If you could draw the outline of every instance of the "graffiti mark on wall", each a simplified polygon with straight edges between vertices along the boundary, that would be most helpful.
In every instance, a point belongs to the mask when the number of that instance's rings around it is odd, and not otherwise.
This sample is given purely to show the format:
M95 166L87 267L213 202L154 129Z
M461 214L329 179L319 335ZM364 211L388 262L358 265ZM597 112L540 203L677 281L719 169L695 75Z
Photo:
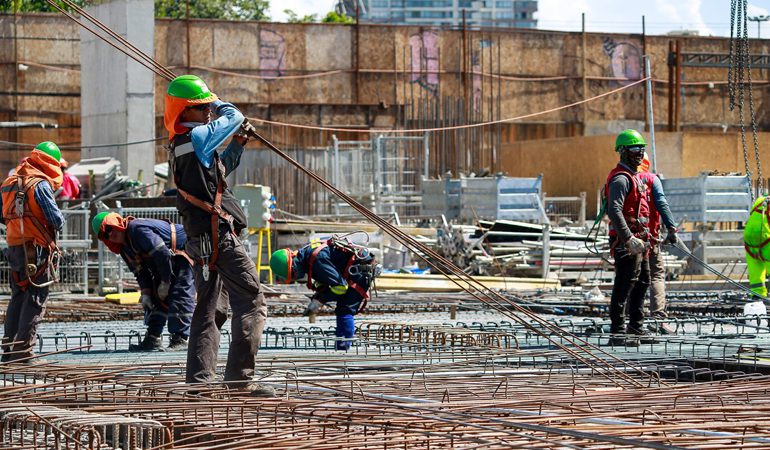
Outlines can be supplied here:
M428 90L435 95L438 91L439 75L439 58L438 35L436 31L428 30L411 35L409 40L411 52L411 82L416 83Z
M476 112L480 112L482 103L482 92L483 74L482 57L481 52L493 46L493 42L489 40L480 40L479 45L480 49L473 51L471 58L473 76L472 80L473 96L472 94L473 104L473 110Z
M259 51L261 76L278 77L283 76L285 69L285 40L282 35L270 30L260 30L260 46Z
M603 45L604 51L610 59L610 68L612 76L618 78L626 78L629 80L620 80L615 83L624 86L642 77L641 70L641 53L639 49L635 44L628 42L615 42L613 38L605 37L603 41Z

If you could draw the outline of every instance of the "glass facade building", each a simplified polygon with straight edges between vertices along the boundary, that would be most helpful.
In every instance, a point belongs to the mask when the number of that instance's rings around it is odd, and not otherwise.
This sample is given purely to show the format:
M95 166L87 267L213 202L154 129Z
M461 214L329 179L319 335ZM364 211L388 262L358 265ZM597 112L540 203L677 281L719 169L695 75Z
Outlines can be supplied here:
M358 0L360 11L360 18L362 22L410 25L447 26L462 26L464 10L467 27L475 28L499 27L512 28L536 28L537 20L534 15L538 8L536 0ZM355 16L355 0L341 0L337 8L343 8L348 15Z

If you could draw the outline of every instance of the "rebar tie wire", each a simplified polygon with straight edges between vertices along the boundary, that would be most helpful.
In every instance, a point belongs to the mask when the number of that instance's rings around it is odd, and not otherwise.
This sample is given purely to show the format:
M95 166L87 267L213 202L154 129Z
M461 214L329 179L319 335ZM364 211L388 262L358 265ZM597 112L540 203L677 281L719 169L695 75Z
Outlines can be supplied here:
M598 353L621 365L628 364L614 355L543 319L517 304L523 299L513 295L515 302L492 290L472 277L466 274L458 267L409 235L396 226L383 219L315 173L311 171L259 134L252 126L247 132L249 136L258 140L282 158L347 203L362 215L445 276L463 290L478 300L504 315L520 323L526 328L539 335L580 362L593 369L613 383L621 387L621 381L633 387L643 387L643 384L598 355ZM121 47L96 31L59 6L52 0L45 0L76 23L119 51L170 82L176 77L174 73L134 46L124 38L69 0L61 1L87 19L125 48ZM530 318L540 326L539 328L510 311L510 307L519 313ZM636 366L632 366L633 370L645 377L651 376ZM453 279L449 275L455 275L458 279ZM572 348L561 342L566 341Z

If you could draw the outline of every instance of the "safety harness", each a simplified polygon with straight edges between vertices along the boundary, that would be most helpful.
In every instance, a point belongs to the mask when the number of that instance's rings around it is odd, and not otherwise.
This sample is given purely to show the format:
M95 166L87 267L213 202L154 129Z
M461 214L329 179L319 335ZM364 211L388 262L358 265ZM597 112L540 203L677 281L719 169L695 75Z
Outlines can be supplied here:
M25 208L27 200L27 193L30 189L34 189L44 179L43 178L18 176L16 185L13 187L16 191L15 198L15 207L10 209L6 220L19 220L20 233L22 238L25 263L26 278L22 280L18 272L12 271L13 282L25 291L30 285L40 288L49 286L58 281L58 266L61 255L55 239L37 217ZM29 219L33 225L46 242L48 253L46 260L38 266L37 248L34 242L25 240L24 225L25 219ZM38 285L33 281L42 275L48 271L49 280Z
M225 187L224 180L225 169L217 154L215 159L217 178L217 186L213 203L201 200L182 189L177 187L178 194L186 201L211 215L211 231L210 249L207 248L208 240L204 233L201 241L202 251L202 255L198 261L204 268L204 279L208 279L208 272L216 270L215 265L218 258L219 248L219 219L221 218L229 224L232 232L233 217L221 207L223 191Z
M616 175L623 175L630 178L635 194L638 198L636 204L629 208L624 204L623 216L630 230L634 236L645 241L649 240L651 236L648 227L649 217L640 217L641 207L643 203L643 196L648 195L647 192L641 192L643 185L647 189L646 183L642 183L635 175L623 170L614 169L610 174L605 189L604 204L606 205L608 201L609 191L609 183ZM621 240L616 238L610 247L610 254L614 257L614 252ZM634 211L634 215L627 214L628 210ZM615 229L610 231L616 233Z
M375 271L376 261L369 252L368 248L353 243L345 239L341 239L336 237L333 237L316 247L310 256L307 273L307 288L313 291L319 291L314 283L313 274L313 267L318 254L324 249L330 246L332 250L338 250L348 254L349 256L342 274L343 279L347 282L349 287L355 290L363 299L359 311L363 311L370 297L367 291L350 278L353 276L363 275L369 277L371 282L376 275Z

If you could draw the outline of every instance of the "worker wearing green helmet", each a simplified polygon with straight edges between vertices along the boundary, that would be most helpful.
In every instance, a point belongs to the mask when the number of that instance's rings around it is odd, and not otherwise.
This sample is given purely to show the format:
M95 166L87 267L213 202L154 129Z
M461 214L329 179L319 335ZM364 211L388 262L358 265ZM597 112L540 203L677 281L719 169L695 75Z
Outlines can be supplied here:
M249 139L243 134L246 125L244 116L234 105L221 101L199 77L192 75L184 75L174 79L167 88L164 119L170 142L170 163L177 190L177 204L188 239L185 250L196 261L195 270L198 297L190 332L185 380L190 383L203 383L215 381L221 322L216 321L225 293L233 312L230 349L224 373L224 381L229 388L248 390L253 396L274 396L272 387L251 381L255 373L255 356L259 348L267 313L267 308L254 263L246 253L237 235L247 226L246 215L223 179L238 167L243 147Z
M607 213L610 220L610 249L614 258L615 276L610 305L611 333L610 345L640 345L636 336L645 335L643 306L646 293L650 283L650 273L648 257L650 245L650 233L648 227L650 219L651 186L637 175L637 170L644 158L646 143L641 134L636 130L628 129L621 132L615 140L615 151L619 153L620 159L618 164L608 175L605 186L605 194L607 198ZM624 310L628 302L629 323L626 328Z
M6 226L8 249L7 256L11 271L11 299L6 312L2 361L34 362L33 357L38 324L43 318L50 285L55 280L57 255L59 251L56 241L56 234L64 226L64 219L55 201L54 193L62 184L62 173L59 161L62 153L55 143L48 141L39 143L3 183L0 189L2 193L0 206L3 222Z

